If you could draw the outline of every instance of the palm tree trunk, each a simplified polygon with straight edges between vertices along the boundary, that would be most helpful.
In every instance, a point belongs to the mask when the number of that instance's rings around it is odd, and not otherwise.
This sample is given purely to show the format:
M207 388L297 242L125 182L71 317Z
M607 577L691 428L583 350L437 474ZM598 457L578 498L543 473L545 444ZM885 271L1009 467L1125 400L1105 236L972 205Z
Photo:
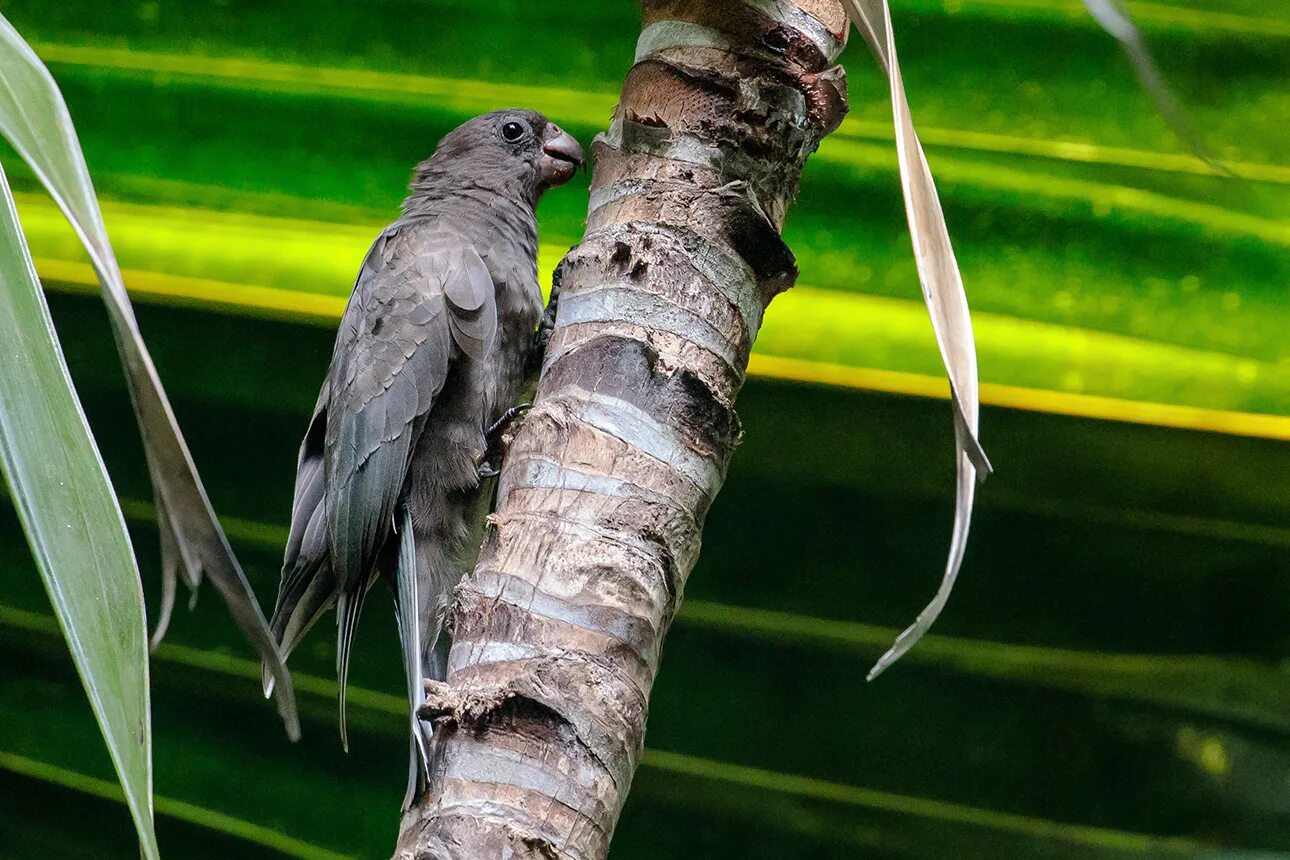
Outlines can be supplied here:
M844 45L847 20L840 0L642 0L644 22L638 50L609 130L597 139L586 236L559 266L560 308L535 403L508 454L494 513L476 571L457 589L448 682L430 685L423 715L437 721L430 790L404 817L397 857L420 860L496 858L603 858L642 752L648 700L665 636L698 553L704 516L721 486L741 429L733 406L766 305L795 281L796 265L779 232L805 161L846 112L845 75L832 63Z

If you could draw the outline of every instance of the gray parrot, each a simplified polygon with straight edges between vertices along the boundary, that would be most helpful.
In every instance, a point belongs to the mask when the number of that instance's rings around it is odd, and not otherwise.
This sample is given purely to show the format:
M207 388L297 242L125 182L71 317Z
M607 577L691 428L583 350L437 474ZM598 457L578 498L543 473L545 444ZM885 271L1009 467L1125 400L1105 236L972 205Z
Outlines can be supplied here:
M347 749L345 698L352 639L366 594L379 577L393 586L408 685L412 749L407 805L424 786L430 730L416 718L425 678L445 678L448 636L441 635L452 592L478 551L488 498L484 488L498 457L498 438L519 410L514 406L540 363L541 334L550 330L552 307L545 321L537 276L535 208L543 192L570 179L584 158L578 142L538 112L511 109L476 117L444 136L433 155L415 168L401 216L378 236L364 260L341 323L329 369L299 454L291 523L272 628L285 657L333 604L337 611L340 732Z

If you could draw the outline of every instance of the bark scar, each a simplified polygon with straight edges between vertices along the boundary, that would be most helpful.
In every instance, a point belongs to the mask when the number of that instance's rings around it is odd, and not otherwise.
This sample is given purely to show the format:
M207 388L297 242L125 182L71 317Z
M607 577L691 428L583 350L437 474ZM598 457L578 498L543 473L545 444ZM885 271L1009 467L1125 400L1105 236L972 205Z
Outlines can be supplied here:
M583 750L603 768L617 787L621 787L614 768L581 735L574 724L548 704L526 693L508 685L486 686L461 691L445 682L423 679L425 700L416 712L419 718L432 722L441 729L464 729L480 734L507 716L523 713L529 716L542 716L549 722L558 724L571 733Z
M477 725L486 723L490 716L510 700L521 694L503 687L466 691L459 690L444 682L426 679L424 683L425 700L418 710L418 717L444 726Z

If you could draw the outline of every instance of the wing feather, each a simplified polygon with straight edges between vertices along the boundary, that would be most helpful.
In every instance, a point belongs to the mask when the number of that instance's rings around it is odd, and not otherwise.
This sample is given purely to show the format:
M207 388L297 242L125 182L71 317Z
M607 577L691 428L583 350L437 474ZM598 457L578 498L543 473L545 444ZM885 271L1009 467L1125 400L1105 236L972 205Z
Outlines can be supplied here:
M490 273L480 256L471 249L469 251L446 255L445 266L450 275L445 284L445 296L451 312L450 325L454 340L462 351L474 358L479 358L490 348L496 335L497 317L495 307L495 289Z

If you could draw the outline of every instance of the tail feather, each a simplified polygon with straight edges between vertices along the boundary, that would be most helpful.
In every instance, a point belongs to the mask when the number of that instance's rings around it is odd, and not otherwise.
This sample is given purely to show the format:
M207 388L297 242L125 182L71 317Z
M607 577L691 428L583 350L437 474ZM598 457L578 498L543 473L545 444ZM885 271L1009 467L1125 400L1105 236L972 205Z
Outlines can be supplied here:
M402 808L406 811L428 784L428 732L417 715L423 697L421 656L422 650L420 629L416 548L413 533L410 512L405 508L401 519L398 557L395 575L395 603L400 641L402 645L409 703L410 753L408 782Z
M348 751L347 712L347 686L352 644L358 621L365 601L369 583L364 581L358 588L341 594L337 602L338 637L337 642L337 673L339 692L339 727L343 750Z
M296 582L304 586L298 594L289 592L284 588L270 623L271 630L278 644L284 660L288 658L296 646L329 608L333 600L333 588L330 576L317 575L307 578L297 575ZM268 667L262 667L262 682L266 698L271 695L274 685L274 679Z

